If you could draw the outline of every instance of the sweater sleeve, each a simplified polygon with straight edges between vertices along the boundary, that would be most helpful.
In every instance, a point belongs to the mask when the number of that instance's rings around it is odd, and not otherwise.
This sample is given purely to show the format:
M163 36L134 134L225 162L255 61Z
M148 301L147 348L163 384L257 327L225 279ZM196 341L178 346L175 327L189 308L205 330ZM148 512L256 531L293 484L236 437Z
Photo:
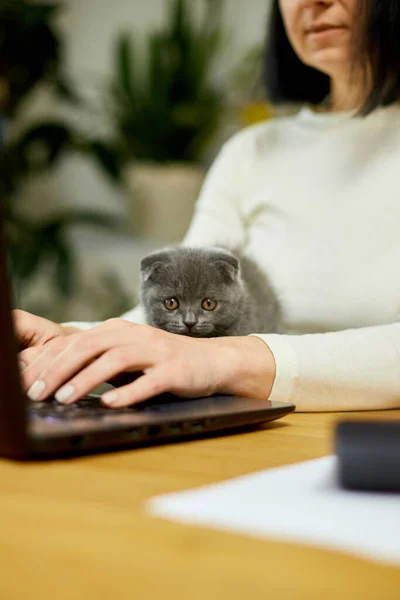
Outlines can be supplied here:
M276 364L276 377L269 399L295 403L297 411L334 411L387 409L400 407L400 322L392 324L317 334L291 335L265 334L254 334L268 344L275 358Z

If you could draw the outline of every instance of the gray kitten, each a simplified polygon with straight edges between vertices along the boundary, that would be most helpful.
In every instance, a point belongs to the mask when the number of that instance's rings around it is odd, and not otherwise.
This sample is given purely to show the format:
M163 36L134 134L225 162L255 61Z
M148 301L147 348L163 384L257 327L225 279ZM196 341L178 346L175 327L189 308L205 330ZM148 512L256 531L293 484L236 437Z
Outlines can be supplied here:
M193 248L183 247L170 247L150 254L141 260L141 280L140 299L145 311L147 323L172 333L196 337L238 336L253 333L272 333L280 330L281 314L279 303L270 283L255 263L249 258L243 256L239 259L234 253L224 248L216 247Z

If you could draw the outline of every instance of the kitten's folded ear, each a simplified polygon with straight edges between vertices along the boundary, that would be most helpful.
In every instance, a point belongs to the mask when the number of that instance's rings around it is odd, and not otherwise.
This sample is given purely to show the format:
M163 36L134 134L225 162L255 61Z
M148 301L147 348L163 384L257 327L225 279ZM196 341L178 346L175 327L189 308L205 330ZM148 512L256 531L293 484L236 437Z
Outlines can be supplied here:
M214 263L218 268L220 272L223 276L228 282L237 280L240 270L239 261L233 254L226 252L216 257Z
M141 259L141 276L144 282L145 282L161 268L170 262L170 257L168 251L158 251L150 254Z

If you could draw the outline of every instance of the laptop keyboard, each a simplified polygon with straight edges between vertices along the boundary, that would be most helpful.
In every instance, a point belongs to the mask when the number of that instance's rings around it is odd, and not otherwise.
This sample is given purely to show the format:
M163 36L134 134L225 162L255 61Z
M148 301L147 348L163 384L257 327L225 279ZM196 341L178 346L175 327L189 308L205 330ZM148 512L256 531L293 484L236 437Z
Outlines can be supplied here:
M69 405L63 405L57 402L55 399L43 402L36 402L30 401L28 405L28 414L30 418L54 418L62 420L68 420L82 418L96 418L117 413L119 414L137 412L166 412L171 409L171 402L168 402L166 398L161 399L150 404L143 403L137 408L130 407L117 409L111 409L104 406L100 401L98 397L92 397L88 396L77 402Z

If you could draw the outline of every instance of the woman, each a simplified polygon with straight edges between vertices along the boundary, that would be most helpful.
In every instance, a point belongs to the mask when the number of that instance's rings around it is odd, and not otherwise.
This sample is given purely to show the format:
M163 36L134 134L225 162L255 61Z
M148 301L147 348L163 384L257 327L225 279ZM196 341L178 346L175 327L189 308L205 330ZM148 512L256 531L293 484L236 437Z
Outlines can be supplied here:
M186 245L220 244L242 246L269 275L281 298L288 335L256 335L232 338L196 339L173 335L141 324L140 306L120 319L111 320L86 331L59 325L19 311L14 314L17 332L22 347L23 377L31 399L42 400L55 391L60 402L71 403L98 384L121 373L144 373L128 384L104 395L103 402L112 407L127 406L166 390L188 398L217 392L295 402L298 410L352 410L400 407L400 294L400 210L398 174L400 167L400 50L399 46L400 8L398 0L279 0L273 7L266 59L266 83L271 99L319 104L317 111L306 107L296 116L267 122L239 133L225 145L209 174L197 204L195 217L184 241Z

